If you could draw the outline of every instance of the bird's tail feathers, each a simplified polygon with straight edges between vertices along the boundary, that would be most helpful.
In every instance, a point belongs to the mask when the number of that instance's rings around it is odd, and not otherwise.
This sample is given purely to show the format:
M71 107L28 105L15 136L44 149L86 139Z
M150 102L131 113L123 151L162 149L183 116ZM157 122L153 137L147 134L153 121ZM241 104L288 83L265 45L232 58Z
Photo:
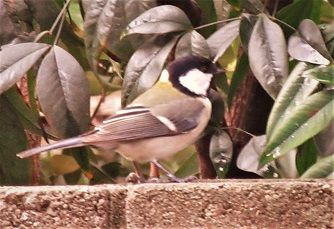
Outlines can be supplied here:
M62 149L69 148L78 147L86 145L81 141L81 137L76 137L72 138L61 140L51 144L38 147L27 150L17 154L18 157L21 158L26 158L43 152L55 149Z

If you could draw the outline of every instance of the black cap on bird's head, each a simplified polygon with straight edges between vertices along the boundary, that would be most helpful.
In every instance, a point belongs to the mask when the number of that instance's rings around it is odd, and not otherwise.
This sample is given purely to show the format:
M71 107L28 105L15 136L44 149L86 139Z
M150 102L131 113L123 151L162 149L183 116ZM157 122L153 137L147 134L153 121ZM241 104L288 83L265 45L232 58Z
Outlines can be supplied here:
M220 72L216 65L210 60L203 57L190 55L183 57L177 59L168 65L167 68L169 79L175 88L176 88L183 92L192 96L206 96L208 90L210 86L211 80L214 75Z

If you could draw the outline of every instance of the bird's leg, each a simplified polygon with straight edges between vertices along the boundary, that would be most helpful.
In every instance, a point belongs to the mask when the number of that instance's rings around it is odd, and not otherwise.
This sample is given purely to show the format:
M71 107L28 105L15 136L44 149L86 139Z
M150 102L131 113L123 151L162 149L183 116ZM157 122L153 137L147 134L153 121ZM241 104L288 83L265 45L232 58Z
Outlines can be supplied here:
M126 179L128 181L126 182L133 183L145 183L146 181L146 180L142 172L141 171L138 163L133 161L133 165L135 172L134 174L133 172L128 175Z
M150 161L167 175L165 176L167 176L171 181L179 183L187 182L192 180L194 179L184 178L186 179L179 178L174 175L163 166L157 161Z

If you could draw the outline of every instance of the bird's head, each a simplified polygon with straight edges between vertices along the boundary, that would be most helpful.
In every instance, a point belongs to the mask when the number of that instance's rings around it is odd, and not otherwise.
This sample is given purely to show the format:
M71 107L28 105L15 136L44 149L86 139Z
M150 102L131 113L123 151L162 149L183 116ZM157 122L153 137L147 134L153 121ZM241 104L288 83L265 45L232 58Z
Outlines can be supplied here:
M190 55L191 56L187 56L179 58L170 63L167 67L162 73L162 78L167 79L171 82L174 87L187 94L193 96L206 96L213 76L221 71L219 70L215 64L208 59L202 57Z

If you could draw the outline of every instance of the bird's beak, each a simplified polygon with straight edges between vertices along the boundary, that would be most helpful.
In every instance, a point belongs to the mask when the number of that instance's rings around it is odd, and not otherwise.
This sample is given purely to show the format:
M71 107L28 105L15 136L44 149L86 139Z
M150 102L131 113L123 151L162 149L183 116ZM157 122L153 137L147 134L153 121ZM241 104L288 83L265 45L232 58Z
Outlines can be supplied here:
M212 74L216 75L219 75L225 73L225 70L217 67L214 73Z

